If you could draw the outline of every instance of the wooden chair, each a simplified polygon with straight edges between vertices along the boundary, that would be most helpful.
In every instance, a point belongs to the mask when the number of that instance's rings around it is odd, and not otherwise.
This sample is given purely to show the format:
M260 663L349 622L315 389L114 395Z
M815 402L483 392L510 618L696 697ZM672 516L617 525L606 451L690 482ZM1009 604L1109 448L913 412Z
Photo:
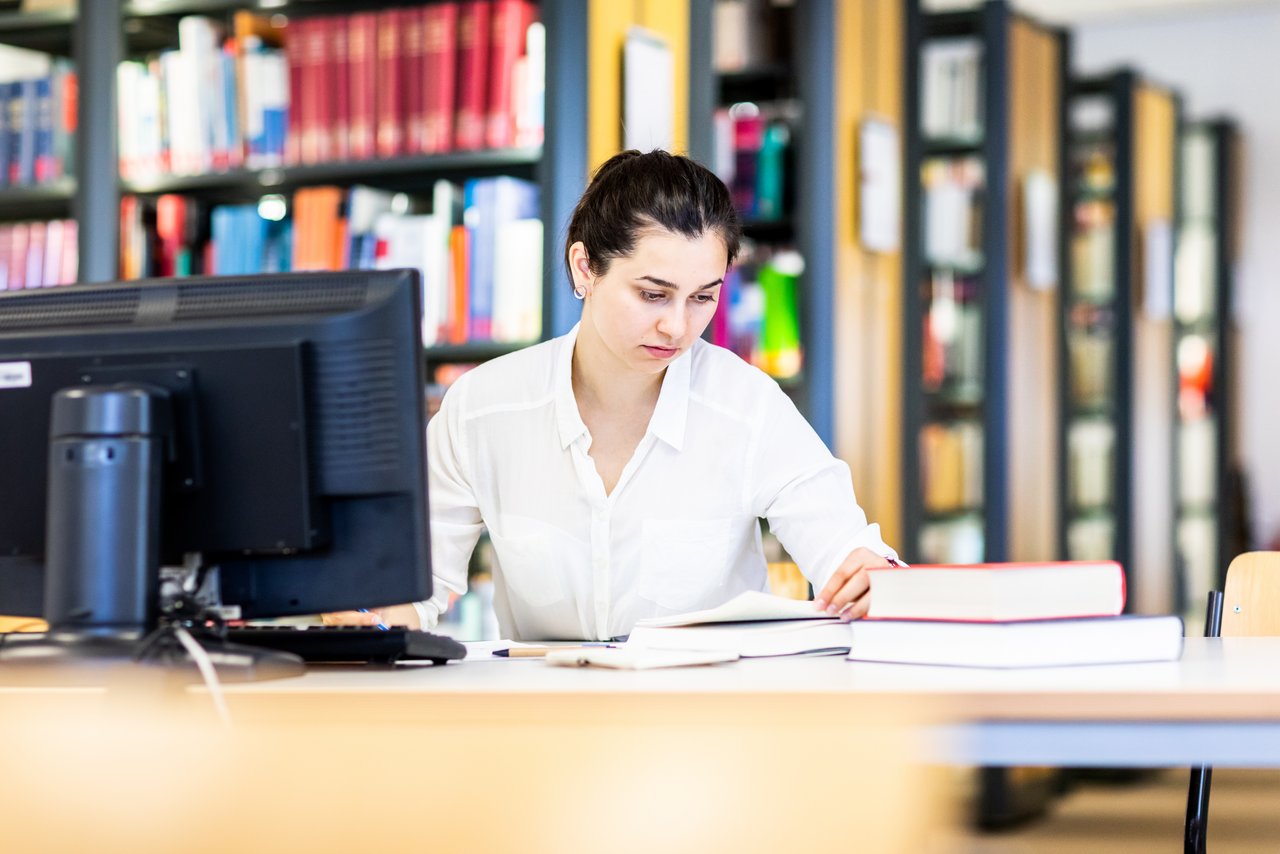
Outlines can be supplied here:
M1238 555L1228 567L1224 592L1210 592L1206 616L1205 637L1280 636L1280 552L1252 552ZM1208 766L1191 768L1183 852L1187 854L1205 854L1207 843L1208 809L1212 769Z

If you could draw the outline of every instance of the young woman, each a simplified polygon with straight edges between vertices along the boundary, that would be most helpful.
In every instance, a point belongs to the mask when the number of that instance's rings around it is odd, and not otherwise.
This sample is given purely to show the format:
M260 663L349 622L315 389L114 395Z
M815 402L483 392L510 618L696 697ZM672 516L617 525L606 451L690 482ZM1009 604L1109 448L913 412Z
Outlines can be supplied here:
M774 381L733 354L700 339L715 311L725 276L739 249L740 225L725 186L708 170L683 156L627 151L601 166L576 207L568 229L565 260L575 297L583 301L581 321L569 334L481 365L455 383L427 428L434 595L428 602L370 613L334 615L335 621L433 626L452 592L464 591L469 557L483 529L488 530L496 553L494 602L502 636L523 640L608 639L628 634L637 619L717 606L743 591L768 589L758 521L763 516L816 589L816 609L860 618L868 607L866 570L896 557L856 502L847 466L832 455Z

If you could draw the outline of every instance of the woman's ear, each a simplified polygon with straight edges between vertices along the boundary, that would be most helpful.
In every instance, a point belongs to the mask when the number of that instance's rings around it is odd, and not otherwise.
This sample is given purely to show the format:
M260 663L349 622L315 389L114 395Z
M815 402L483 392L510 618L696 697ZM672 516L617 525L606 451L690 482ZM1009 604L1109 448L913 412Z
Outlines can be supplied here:
M584 245L582 241L576 241L569 248L569 265L573 275L575 290L581 289L589 293L593 277L590 267L590 260Z

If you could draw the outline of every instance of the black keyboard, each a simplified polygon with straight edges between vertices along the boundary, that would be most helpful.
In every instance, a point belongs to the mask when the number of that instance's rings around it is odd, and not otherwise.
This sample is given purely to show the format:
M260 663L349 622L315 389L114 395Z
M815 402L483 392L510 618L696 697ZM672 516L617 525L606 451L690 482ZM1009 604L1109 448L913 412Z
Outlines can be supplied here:
M290 652L309 662L353 662L387 664L403 661L429 661L437 665L465 657L466 649L464 645L450 638L420 630L394 627L385 630L366 626L242 626L227 629L227 640L233 643Z

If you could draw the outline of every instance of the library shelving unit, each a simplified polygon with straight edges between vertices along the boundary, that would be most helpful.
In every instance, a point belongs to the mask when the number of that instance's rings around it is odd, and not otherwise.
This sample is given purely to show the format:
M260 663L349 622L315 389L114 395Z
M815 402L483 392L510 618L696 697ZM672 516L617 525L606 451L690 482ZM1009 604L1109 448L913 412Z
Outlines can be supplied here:
M583 0L537 0L546 35L546 94L543 145L532 147L383 158L166 177L121 179L117 155L117 68L123 59L177 46L178 21L189 14L228 20L239 9L293 19L423 5L395 0L373 3L350 0L95 0L74 10L29 14L19 12L0 14L0 42L70 56L77 66L80 90L74 172L78 179L40 188L0 190L0 206L5 218L73 215L79 222L80 281L110 281L119 277L120 199L125 194L150 198L171 192L207 201L251 202L266 194L285 194L314 185L348 187L359 184L413 194L429 190L434 179L460 180L507 174L536 182L540 191L540 215L544 225L541 339L566 331L576 318L574 304L557 265L559 228L567 220L586 180L586 6ZM427 354L428 361L478 361L512 348L481 342L443 347Z
M1171 316L1175 194L1177 98L1126 68L1072 82L1070 95L1071 177L1067 187L1072 264L1059 332L1063 369L1060 393L1059 475L1065 488L1059 523L1059 552L1067 559L1115 559L1125 567L1128 581L1127 608L1142 611L1171 607L1175 581L1169 549L1172 510L1170 468L1172 453L1170 364L1172 359Z
M908 4L905 31L905 166L903 462L903 553L918 562L970 563L1055 558L1059 472L1056 457L1059 282L1068 276L1069 260L1059 226L1065 211L1065 86L1070 48L1068 34L1012 12L1006 3L993 0L974 10L925 14L916 1Z
M1174 280L1174 331L1178 387L1175 419L1175 550L1179 581L1178 610L1192 616L1202 612L1209 590L1222 589L1227 563L1242 546L1232 540L1240 522L1234 517L1240 509L1232 493L1231 480L1236 451L1232 380L1235 333L1232 312L1232 276L1238 227L1238 130L1229 119L1186 122L1180 131L1178 236Z
M784 367L778 380L829 447L833 441L834 332L832 312L835 254L828 229L834 208L834 127L831 111L812 107L833 102L834 24L837 12L834 0L816 0L791 6L742 3L743 10L770 16L766 19L740 20L733 30L745 40L763 46L730 70L715 67L716 39L727 35L716 20L716 0L690 0L689 153L711 167L724 157L716 152L736 134L749 146L763 145L765 153L747 166L762 165L753 186L764 189L754 210L742 210L745 236L761 255L790 249L803 261L803 273L782 287L794 287L794 308L802 366L797 374ZM744 185L744 168L729 183L736 201L753 196L752 187ZM740 148L729 157L742 163L753 159ZM717 143L716 112L721 111L721 142ZM749 256L742 269L753 269Z

